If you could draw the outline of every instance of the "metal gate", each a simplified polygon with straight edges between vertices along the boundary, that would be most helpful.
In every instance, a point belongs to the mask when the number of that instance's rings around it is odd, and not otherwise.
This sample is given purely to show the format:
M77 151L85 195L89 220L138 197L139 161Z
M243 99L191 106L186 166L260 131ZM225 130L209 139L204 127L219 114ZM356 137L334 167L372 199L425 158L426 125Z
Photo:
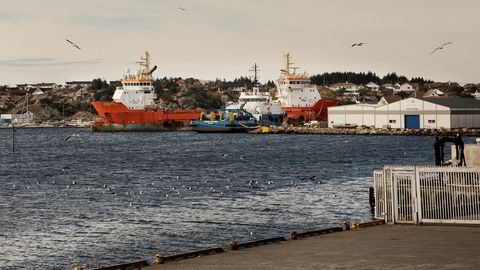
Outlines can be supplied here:
M393 191L394 213L394 219L396 223L416 223L416 215L414 215L415 210L414 207L414 197L415 191L414 187L415 179L415 175L412 173L398 173L393 176Z
M458 168L460 167L444 168L421 168L416 171L416 177L418 186L417 191L418 213L419 211L420 222L427 223L477 224L480 224L480 170L471 168Z
M418 166L391 166L385 166L383 171L378 170L374 171L375 207L375 218L384 220L388 223L429 223L480 224L480 169L476 168Z

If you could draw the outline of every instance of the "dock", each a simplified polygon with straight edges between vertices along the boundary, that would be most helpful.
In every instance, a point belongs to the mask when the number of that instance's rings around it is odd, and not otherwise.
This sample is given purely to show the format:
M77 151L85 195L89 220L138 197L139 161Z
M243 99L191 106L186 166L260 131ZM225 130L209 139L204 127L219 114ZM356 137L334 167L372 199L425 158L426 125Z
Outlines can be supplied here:
M252 269L282 270L301 269L480 269L480 257L477 252L480 248L480 226L446 226L382 225L369 227L356 229L291 240L275 242L270 244L235 250L229 250L219 253L147 266L140 268L146 270L165 269L169 270L180 269L196 269L200 270L213 269L217 270Z

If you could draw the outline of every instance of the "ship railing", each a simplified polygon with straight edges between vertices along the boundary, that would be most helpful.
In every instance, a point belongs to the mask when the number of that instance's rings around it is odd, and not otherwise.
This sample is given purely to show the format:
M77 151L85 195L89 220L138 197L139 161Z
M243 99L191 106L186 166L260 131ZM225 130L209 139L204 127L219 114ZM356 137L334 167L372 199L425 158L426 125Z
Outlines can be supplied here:
M480 169L468 167L440 167L428 165L387 165L381 170L374 170L374 176L375 218L385 220L386 223L407 223L414 224L431 223L454 224L480 224Z

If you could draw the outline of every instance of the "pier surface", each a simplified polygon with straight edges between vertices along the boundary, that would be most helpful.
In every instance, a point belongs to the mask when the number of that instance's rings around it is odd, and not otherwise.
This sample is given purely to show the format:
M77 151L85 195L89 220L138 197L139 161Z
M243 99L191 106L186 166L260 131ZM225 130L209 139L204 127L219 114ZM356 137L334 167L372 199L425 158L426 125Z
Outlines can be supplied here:
M350 231L333 233L304 239L286 241L279 243L200 257L141 268L145 270L164 269L210 269L214 270L251 269L362 269L480 269L480 257L478 253L480 249L480 227L442 226L421 226L382 225Z

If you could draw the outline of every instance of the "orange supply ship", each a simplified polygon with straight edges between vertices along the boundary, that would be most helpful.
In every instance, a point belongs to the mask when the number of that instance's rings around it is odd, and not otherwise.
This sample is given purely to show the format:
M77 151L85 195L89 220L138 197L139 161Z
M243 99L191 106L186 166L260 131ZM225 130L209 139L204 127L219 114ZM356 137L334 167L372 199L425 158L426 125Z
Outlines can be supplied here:
M100 117L92 125L92 131L151 131L174 130L180 127L188 125L191 120L199 119L202 110L165 110L158 107L154 102L155 97L152 73L156 70L156 65L150 70L150 56L148 52L145 52L145 57L142 57L139 63L139 68L135 74L130 74L128 69L122 81L122 86L118 86L113 96L113 101L109 102L97 101L92 103Z
M315 85L311 85L311 81L309 77L306 73L297 73L298 67L293 67L293 63L290 58L290 54L286 54L286 65L284 69L281 69L281 74L280 78L277 82L277 100L281 105L284 113L286 113L288 120L296 122L304 122L314 120L325 122L327 122L328 112L327 107L338 105L338 100L334 99L322 99Z

